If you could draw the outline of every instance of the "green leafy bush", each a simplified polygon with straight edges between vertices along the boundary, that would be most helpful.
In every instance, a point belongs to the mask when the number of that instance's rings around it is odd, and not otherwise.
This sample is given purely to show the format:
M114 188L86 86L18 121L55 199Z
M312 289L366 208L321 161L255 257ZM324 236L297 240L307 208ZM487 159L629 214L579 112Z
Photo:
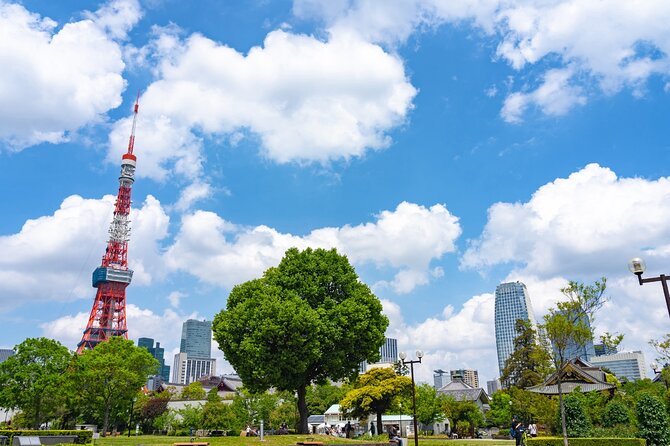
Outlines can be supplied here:
M584 409L583 398L581 394L572 393L564 396L564 401L567 433L568 437L590 437L592 428L590 420ZM561 427L560 416L560 407L557 413L557 417L558 421L556 426Z
M654 396L643 392L636 403L636 412L639 428L637 435L638 437L646 439L648 446L665 446L670 444L670 433L668 415L665 409L665 406L661 400Z
M47 436L70 436L74 435L78 437L76 441L77 444L88 444L92 442L92 436L93 432L89 430L0 430L0 435L9 437L8 438L7 444L12 444L13 436L38 436L42 437Z
M570 446L645 446L646 444L645 440L638 438L572 438L569 440ZM531 446L563 446L563 439L559 437L539 437L528 439L527 445Z
M601 417L602 425L605 427L612 427L618 424L630 424L630 412L627 406L623 402L617 401L610 401L605 407Z

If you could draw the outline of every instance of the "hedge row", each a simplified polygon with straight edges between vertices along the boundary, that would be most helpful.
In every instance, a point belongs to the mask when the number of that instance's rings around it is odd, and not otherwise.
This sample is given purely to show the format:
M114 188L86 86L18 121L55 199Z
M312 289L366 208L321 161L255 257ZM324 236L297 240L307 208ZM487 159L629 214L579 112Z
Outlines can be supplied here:
M92 436L93 432L89 430L0 430L0 435L8 437L8 444L12 445L12 440L14 436L50 436L75 435L78 437L76 441L77 444L88 444L92 442Z
M570 438L569 441L570 446L646 446L646 440L638 438ZM563 437L539 437L537 438L529 438L527 442L528 446L563 446Z

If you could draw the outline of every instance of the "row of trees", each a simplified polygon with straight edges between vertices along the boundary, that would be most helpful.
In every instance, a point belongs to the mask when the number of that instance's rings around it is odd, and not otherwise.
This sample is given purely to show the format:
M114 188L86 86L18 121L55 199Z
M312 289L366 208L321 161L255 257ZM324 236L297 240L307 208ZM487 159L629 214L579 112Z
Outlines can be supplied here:
M31 338L16 346L15 354L0 364L0 407L21 410L21 416L17 421L27 427L38 428L47 423L55 422L64 427L73 425L77 422L97 423L103 427L103 433L107 431L110 423L129 413L129 406L149 375L155 373L159 364L145 349L136 347L132 342L119 337L115 337L80 355L74 353L56 341L45 338Z
M194 383L185 388L187 395L182 391L180 399L190 398L199 400L206 399L205 405L194 403L178 410L168 408L169 399L174 397L170 390L152 395L142 395L136 404L134 418L142 427L142 432L155 432L186 435L192 429L221 430L236 432L248 425L256 425L263 420L267 429L276 429L285 422L292 430L299 426L299 417L296 395L290 392L270 392L252 393L244 388L228 400L222 400L215 388L206 393L200 383ZM306 390L306 402L310 414L323 414L331 405L341 403L341 408L350 415L365 420L371 414L405 414L411 406L411 396L406 377L397 375L393 370L380 368L371 370L355 381L337 385L327 383L309 386ZM449 417L463 434L471 434L473 429L486 424L483 414L474 403L457 401L452 398L437 394L434 387L421 383L417 388L417 418L420 423L429 425Z

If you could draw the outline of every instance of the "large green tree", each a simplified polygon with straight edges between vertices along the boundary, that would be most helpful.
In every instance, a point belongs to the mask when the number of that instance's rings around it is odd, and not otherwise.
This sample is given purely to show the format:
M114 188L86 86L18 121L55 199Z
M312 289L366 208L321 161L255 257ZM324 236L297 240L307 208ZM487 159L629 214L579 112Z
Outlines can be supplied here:
M514 341L514 350L505 363L501 378L501 382L505 383L506 387L513 386L525 388L542 383L551 371L551 357L549 352L544 344L540 342L537 332L529 320L519 319L515 323L515 328L517 335Z
M398 397L408 393L411 388L412 383L411 379L405 376L397 375L393 369L382 367L375 367L358 377L353 387L344 397L340 403L342 409L356 418L364 418L373 413L377 415L377 426L381 434L382 414L394 406Z
M64 402L64 395L61 391L65 378L65 373L74 355L67 348L56 341L45 338L30 338L15 347L15 354L0 364L0 407L20 409L36 430L41 424L54 418L58 410Z
M544 316L544 322L543 327L553 346L552 357L556 370L560 371L567 362L566 354L570 346L575 344L583 346L594 337L592 329L595 312L605 303L604 293L606 288L606 277L591 285L570 281L567 287L562 288L561 291L566 300L558 302L555 308L550 309L548 314ZM564 446L568 446L568 434L567 430L564 399L562 391L562 383L559 376L557 382L560 411L560 416Z
M361 361L375 362L378 358L388 321L383 314L380 301L359 278L346 258L334 250L308 249L301 251L291 247L277 267L268 269L261 278L234 287L228 298L226 308L215 317L213 325L214 336L228 360L251 391L258 392L273 388L296 392L300 418L299 431L304 434L308 431L307 420L309 413L306 401L306 390L309 385L356 376Z
M432 386L424 383L416 386L416 413L417 421L424 425L431 425L434 423L443 421L446 417L443 409L445 396L437 393L436 389Z
M133 399L146 380L149 375L156 373L159 364L146 349L135 346L132 341L117 337L113 337L109 340L98 344L94 349L84 351L76 360L77 368L75 377L79 391L83 398L82 403L89 406L90 410L98 416L102 422L104 435L108 430L111 414L130 410Z

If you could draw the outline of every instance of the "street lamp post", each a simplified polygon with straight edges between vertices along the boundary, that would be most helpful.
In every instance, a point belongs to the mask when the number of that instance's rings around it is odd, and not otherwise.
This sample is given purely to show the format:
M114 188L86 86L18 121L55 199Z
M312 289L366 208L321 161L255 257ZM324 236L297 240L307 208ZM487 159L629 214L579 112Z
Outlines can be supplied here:
M415 446L418 446L418 431L416 415L416 404L415 383L413 369L413 363L421 363L421 361L424 353L420 350L416 351L417 360L406 360L407 356L405 352L400 352L399 356L403 364L403 365L410 364L412 387L413 413L413 422L414 434Z
M661 282L668 310L670 316L670 293L667 282L670 277L663 274L657 277L645 278L643 280L642 275L646 268L645 262L640 258L634 258L628 263L629 270L637 276L639 281L639 284L642 285L645 283L656 282Z

